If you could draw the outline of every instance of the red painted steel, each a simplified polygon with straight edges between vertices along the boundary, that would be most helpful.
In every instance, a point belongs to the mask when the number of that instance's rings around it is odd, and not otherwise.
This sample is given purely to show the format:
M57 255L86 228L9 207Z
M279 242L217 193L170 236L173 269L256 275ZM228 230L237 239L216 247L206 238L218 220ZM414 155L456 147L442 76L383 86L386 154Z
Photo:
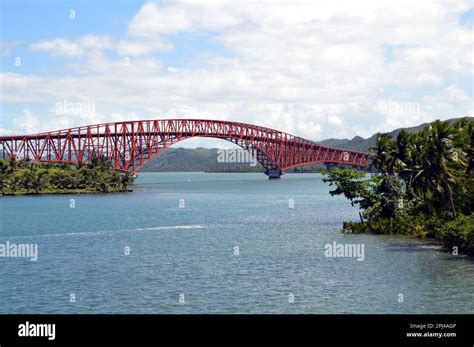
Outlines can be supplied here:
M3 157L46 162L69 163L88 162L94 157L105 157L111 160L116 170L135 173L148 161L173 144L192 137L205 137L218 138L230 141L247 150L252 151L266 171L281 174L284 170L300 165L319 162L343 164L360 167L368 166L368 154L364 153L327 147L299 137L269 128L244 123L213 120L185 119L170 119L168 120L142 120L100 124L29 135L0 136L0 151Z

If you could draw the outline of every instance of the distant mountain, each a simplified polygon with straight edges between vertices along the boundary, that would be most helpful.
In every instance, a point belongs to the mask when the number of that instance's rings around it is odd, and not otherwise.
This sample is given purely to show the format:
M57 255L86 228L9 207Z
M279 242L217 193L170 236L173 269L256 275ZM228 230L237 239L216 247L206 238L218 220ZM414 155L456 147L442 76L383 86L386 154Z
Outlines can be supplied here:
M219 162L219 149L215 148L209 149L200 147L198 148L169 148L164 151L144 165L141 172L152 172L156 171L161 172L209 172L259 172L263 171L263 167L257 162L246 162L235 163ZM244 153L243 150L239 150L240 154Z
M195 149L181 148L169 148L149 162L143 167L141 171L157 171L162 172L183 171L187 172L194 171L217 172L262 172L263 168L258 162L256 166L252 166L248 163L224 163L218 162L218 149L194 148ZM317 143L326 146L364 152L375 146L378 135L377 133L366 139L356 135L353 139L327 139ZM316 170L325 168L324 164L311 164L297 167L287 172L312 172ZM426 127L429 123L425 123L414 127L404 128L408 132L415 133ZM402 128L388 132L395 139ZM454 122L461 118L449 119L450 122ZM473 120L474 118L468 117L469 120Z
M342 148L355 151L367 152L370 148L375 146L377 140L378 134L375 134L370 137L366 139L359 136L355 136L352 140L346 139L328 139L318 142L320 144L326 146L337 148ZM424 123L414 127L404 128L400 128L392 131L388 133L391 137L395 139L398 135L401 130L404 129L410 133L414 133L418 132L430 123ZM448 119L449 122L454 123L461 118ZM474 120L474 117L466 117L470 120Z

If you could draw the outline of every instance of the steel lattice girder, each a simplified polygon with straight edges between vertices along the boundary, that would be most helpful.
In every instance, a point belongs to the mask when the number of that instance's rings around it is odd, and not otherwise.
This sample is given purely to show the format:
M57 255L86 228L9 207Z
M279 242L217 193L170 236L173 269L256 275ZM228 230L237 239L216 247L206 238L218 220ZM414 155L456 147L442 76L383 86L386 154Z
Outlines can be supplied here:
M167 120L145 120L98 124L29 135L0 136L0 148L3 158L15 158L43 162L69 163L88 162L94 157L105 157L111 160L116 170L135 173L148 161L173 144L192 137L208 137L228 140L247 150L253 150L257 155L257 159L267 171L278 172L297 166L316 162L344 164L359 167L368 166L368 154L323 146L311 141L269 128L243 123L226 121L189 119L169 119Z

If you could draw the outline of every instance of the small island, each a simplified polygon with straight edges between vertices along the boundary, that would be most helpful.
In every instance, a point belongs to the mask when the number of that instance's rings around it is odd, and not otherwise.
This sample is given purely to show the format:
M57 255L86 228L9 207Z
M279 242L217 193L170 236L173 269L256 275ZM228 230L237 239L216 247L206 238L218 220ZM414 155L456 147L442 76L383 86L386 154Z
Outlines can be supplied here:
M417 133L411 133L401 130L395 140L386 134L380 134L376 144L371 153L373 157L372 167L378 171L375 175L349 168L335 168L325 173L324 181L335 187L329 194L344 196L362 209L361 222L345 222L342 229L346 232L359 233L370 232L380 234L406 234L440 240L449 251L474 254L474 120L462 119L455 122L439 121L433 122Z
M90 163L80 163L76 165L48 163L41 163L19 160L12 158L10 160L0 159L0 195L27 195L50 194L76 194L99 193L130 192L129 188L134 182L134 176L130 173L123 173L115 171L110 161L104 158L93 159Z

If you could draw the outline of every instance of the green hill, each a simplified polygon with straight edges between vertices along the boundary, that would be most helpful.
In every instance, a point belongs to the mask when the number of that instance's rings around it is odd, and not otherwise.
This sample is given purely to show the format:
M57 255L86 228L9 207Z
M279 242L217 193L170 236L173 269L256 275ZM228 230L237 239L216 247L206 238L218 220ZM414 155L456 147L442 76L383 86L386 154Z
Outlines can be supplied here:
M253 166L248 163L226 163L218 162L218 148L207 149L201 147L199 148L169 148L150 161L143 167L141 171L146 172L177 172L190 172L194 171L207 172L262 172L263 170L260 164ZM378 134L375 134L370 137L365 139L359 136L349 139L327 139L317 143L331 147L340 148L357 151L366 152L375 145ZM316 170L325 168L324 164L313 164L297 167L286 172L313 172ZM428 122L414 127L404 128L409 132L415 133L428 125ZM395 139L402 128L391 131L389 134ZM448 120L454 123L458 118ZM471 116L467 119L473 119Z
M326 146L364 152L367 152L371 147L375 146L378 135L379 134L375 134L370 137L366 139L356 135L353 139L328 139L317 142ZM416 133L425 127L430 123L424 123L414 127L402 128L396 129L388 133L394 138L396 138L399 132L403 129L411 133ZM452 123L453 123L461 118L455 118L453 119L447 120ZM471 120L474 119L473 117L466 117Z
M260 172L264 170L258 162L252 166L251 162L241 163L224 163L218 161L219 153L217 148L209 149L200 147L198 148L168 148L146 164L141 170L143 172L212 172Z

